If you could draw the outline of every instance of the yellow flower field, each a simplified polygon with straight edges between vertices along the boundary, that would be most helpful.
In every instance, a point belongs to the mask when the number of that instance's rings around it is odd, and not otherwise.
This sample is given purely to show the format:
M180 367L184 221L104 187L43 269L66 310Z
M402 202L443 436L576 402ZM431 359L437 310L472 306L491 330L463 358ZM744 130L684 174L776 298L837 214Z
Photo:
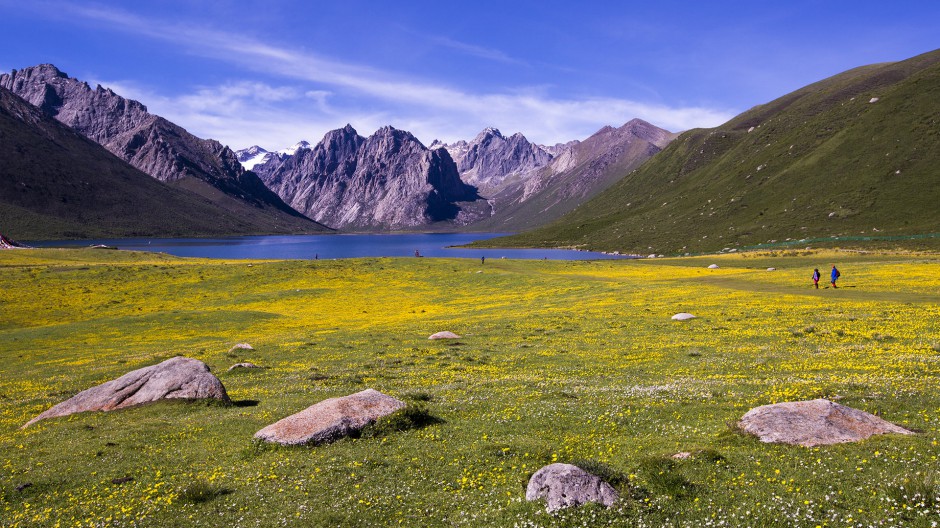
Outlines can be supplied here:
M754 526L935 526L940 517L940 258L932 255L801 251L633 261L538 261L435 259L356 259L336 261L212 261L139 253L81 250L0 251L0 526ZM314 447L277 448L252 442L255 430L319 401L371 387L426 409L437 421L427 426ZM236 402L233 406L177 402L47 420L20 431L27 420L79 391L178 354L206 361ZM918 433L909 437L882 436L857 444L812 448L767 445L738 433L732 424L755 405L821 397L876 414ZM554 461L578 463L616 480L623 497L611 510L590 506L548 515L541 504L524 501L526 480L535 470ZM826 279L832 263L843 270L838 289L813 289L809 277L816 266ZM428 341L427 336L445 329L463 336L456 342ZM247 372L225 370L241 360L269 368ZM685 323L669 319L677 311L698 316ZM677 452L692 452L685 461L671 458ZM244 341L255 350L229 350Z

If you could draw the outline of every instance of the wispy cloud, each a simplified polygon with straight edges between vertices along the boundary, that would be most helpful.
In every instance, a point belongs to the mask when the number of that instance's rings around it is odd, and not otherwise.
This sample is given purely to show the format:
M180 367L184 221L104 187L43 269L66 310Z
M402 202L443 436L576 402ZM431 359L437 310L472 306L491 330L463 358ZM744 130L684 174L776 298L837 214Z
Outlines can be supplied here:
M675 107L610 97L556 98L534 89L500 93L474 93L423 79L413 79L371 67L342 63L311 52L280 47L239 34L140 17L110 8L93 8L60 4L61 9L86 20L107 24L109 28L158 39L184 48L187 52L226 62L258 73L315 85L295 92L293 88L263 86L246 82L205 89L172 101L192 113L184 116L179 110L171 112L181 124L200 134L224 132L222 122L229 113L233 122L228 128L244 125L260 137L271 132L271 142L281 139L266 124L249 124L250 119L287 119L288 126L277 125L278 131L300 128L299 118L312 119L306 130L327 124L318 134L349 121L358 127L372 127L374 118L383 118L396 127L412 126L412 132L426 141L437 137L446 141L473 136L485 126L497 126L506 131L520 131L536 141L551 143L584 137L606 124L618 125L636 116L673 131L717 125L733 117L733 112L703 107ZM501 52L445 39L438 39L440 44L494 60L513 60ZM276 105L295 101L304 93L314 102L313 110L297 115ZM342 93L345 104L331 107L327 105L327 92ZM244 144L242 135L228 133L216 137L236 144ZM148 94L145 102L153 107L156 95Z
M462 42L441 36L437 36L430 39L433 43L473 56L507 64L523 65L525 62L511 57L502 51L494 48L490 48Z

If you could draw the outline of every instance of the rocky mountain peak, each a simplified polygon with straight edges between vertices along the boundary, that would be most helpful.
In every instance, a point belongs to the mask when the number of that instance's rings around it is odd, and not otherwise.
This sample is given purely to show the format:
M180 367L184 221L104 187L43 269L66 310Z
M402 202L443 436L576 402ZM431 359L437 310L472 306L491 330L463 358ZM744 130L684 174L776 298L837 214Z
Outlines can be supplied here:
M256 144L251 147L237 151L237 154L239 158L239 161L243 161L248 158L255 156L259 154L264 154L269 152Z
M470 142L459 146L455 144L447 147L457 166L463 180L482 189L491 189L500 185L507 177L532 171L548 164L553 156L527 140L523 134L517 132L506 139L497 128L487 127Z
M491 127L486 127L476 136L473 142L478 143L484 142L491 139L495 138L500 139L504 139L501 133L498 129Z

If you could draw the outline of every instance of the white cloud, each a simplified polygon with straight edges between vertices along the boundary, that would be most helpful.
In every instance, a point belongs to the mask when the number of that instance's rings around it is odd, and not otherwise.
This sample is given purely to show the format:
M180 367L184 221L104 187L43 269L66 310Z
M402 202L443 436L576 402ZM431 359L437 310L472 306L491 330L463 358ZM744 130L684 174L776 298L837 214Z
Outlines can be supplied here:
M551 143L583 138L605 125L619 125L635 116L672 131L715 126L731 118L734 112L698 107L674 107L610 97L558 98L533 89L502 93L474 93L430 81L408 79L394 73L330 60L314 53L278 47L238 34L141 18L125 12L63 5L72 14L107 24L110 29L120 29L183 46L188 52L237 65L244 69L306 85L302 87L276 87L252 81L243 81L215 87L198 88L194 93L171 99L151 92L134 97L132 91L114 90L140 100L160 114L201 136L214 137L236 147L258 143L267 148L289 145L303 137L315 142L328 130L349 123L366 134L385 124L408 129L426 143L435 138L447 141L470 138L486 126L495 126L509 133L519 131L536 142ZM500 52L441 38L439 43L494 60L513 60ZM306 96L307 107L298 101Z

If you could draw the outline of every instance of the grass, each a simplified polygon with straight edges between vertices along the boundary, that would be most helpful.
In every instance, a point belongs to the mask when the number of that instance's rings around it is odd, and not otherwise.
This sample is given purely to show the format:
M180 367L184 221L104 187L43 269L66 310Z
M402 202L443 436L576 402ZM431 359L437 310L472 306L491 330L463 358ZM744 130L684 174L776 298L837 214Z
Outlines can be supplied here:
M940 277L936 255L843 252L765 252L678 259L578 262L500 260L485 264L459 259L356 259L340 261L212 261L119 251L26 250L0 252L0 526L417 526L930 526L940 515L935 468L940 451ZM83 389L178 354L204 360L227 387L234 406L169 401L108 413L86 413L18 428L41 411ZM919 432L914 436L880 436L857 444L812 448L767 445L733 430L737 419L756 405L826 396ZM279 447L252 441L256 430L326 398L358 392L368 386L399 398L411 406L358 436L318 447ZM526 481L537 469L551 462L579 463L612 481L626 498L610 509L592 506L547 515L543 504L524 501ZM836 263L844 273L840 289L812 289L811 269ZM427 340L427 336L445 329L462 335L458 345ZM249 372L225 371L240 360L267 367ZM682 310L698 318L680 324L669 317ZM240 341L252 344L251 350L228 351Z

